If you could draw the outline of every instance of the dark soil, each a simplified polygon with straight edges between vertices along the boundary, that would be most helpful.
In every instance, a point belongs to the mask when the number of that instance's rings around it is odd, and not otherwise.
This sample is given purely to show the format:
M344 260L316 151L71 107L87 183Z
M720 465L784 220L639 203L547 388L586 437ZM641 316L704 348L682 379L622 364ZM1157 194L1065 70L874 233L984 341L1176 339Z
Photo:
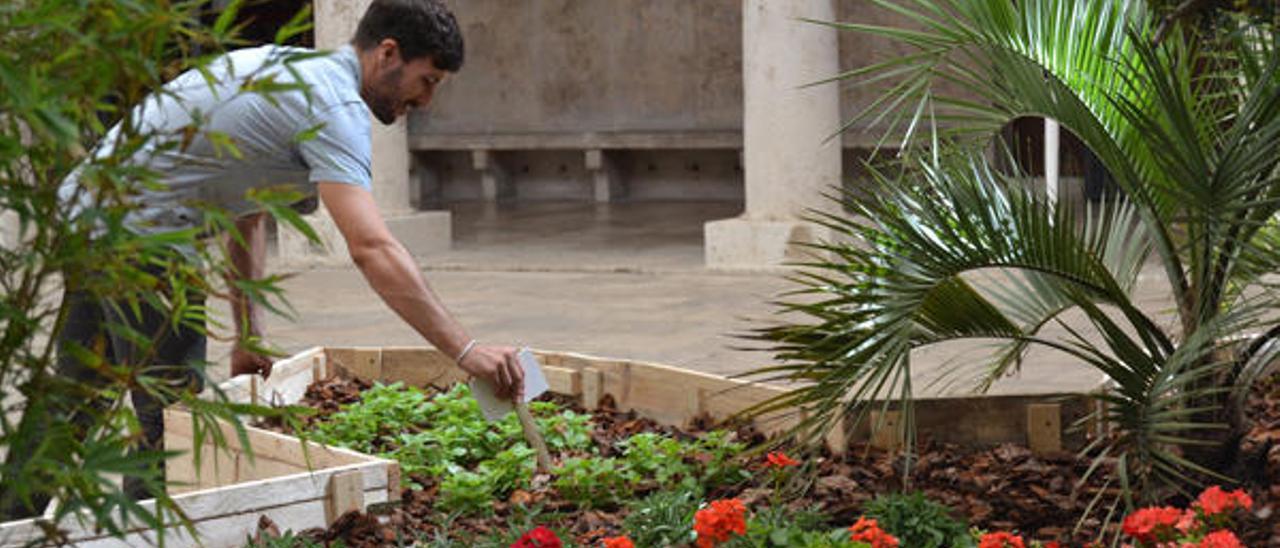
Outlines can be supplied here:
M1029 539L1056 540L1076 547L1096 537L1101 519L1086 519L1079 533L1073 533L1079 519L1101 487L1104 473L1096 473L1084 487L1078 486L1090 463L1072 454L1034 455L1024 446L1009 444L987 449L970 449L924 440L911 470L909 489L923 491L929 497L948 506L971 525L990 530L1016 531ZM436 492L432 478L414 478L428 487L420 490L404 490L400 504L345 515L327 530L304 531L302 536L319 541L342 540L345 546L364 547L393 545L436 533L463 538L505 531L514 514L513 505L540 505L544 513L562 516L553 525L572 533L584 545L619 533L626 510L617 507L580 512L537 477L528 490L516 490L507 501L496 503L492 517L459 519L449 525L449 531L437 531L433 509ZM865 503L877 494L898 491L904 487L902 456L867 447L856 447L843 457L791 455L805 462L805 495L788 499L793 507L818 507L839 523L854 523ZM1280 521L1274 513L1280 509L1280 377L1279 373L1258 384L1249 399L1248 416L1252 427L1240 441L1240 456L1247 464L1246 485L1256 504L1238 532L1248 546L1280 546ZM696 422L683 432L612 408L606 400L600 410L594 412L594 438L603 455L612 454L614 442L640 432L661 432L683 438L704 429ZM330 379L312 384L303 403L320 411L304 423L309 425L338 410L339 405L355 402L367 384L357 380ZM748 505L767 503L773 490L769 484L737 486L709 494L708 499L738 497ZM750 429L739 429L739 438L757 447L767 440ZM579 412L586 412L572 400L553 396L551 400Z

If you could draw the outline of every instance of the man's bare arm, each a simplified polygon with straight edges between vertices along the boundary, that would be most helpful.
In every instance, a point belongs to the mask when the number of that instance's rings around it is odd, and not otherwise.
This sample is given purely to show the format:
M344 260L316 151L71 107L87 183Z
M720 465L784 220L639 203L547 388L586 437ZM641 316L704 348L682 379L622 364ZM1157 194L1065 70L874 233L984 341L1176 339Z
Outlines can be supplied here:
M455 358L462 354L472 339L448 311L428 285L412 256L390 232L381 216L371 195L367 190L347 184L318 183L319 195L346 241L351 257L375 292L407 323L435 347ZM515 394L523 389L523 372L510 348L475 345L458 365L471 374L489 379L504 393Z
M260 213L242 217L235 222L240 239L228 235L227 251L231 269L227 274L229 280L247 280L262 279L265 268L266 243L265 214ZM232 313L239 337L262 337L262 318L260 309L233 284L229 284L232 297ZM268 357L251 353L238 344L233 348L231 360L231 376L250 373L259 373L268 377L272 362Z

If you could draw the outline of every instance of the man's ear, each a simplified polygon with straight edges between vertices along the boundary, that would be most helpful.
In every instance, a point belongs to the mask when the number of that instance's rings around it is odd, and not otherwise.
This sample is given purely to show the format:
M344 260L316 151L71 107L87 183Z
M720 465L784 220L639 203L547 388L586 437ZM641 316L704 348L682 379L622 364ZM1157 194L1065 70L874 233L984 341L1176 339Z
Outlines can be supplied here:
M394 38L384 38L378 45L378 56L380 61L385 65L390 65L400 59L400 55L398 43Z

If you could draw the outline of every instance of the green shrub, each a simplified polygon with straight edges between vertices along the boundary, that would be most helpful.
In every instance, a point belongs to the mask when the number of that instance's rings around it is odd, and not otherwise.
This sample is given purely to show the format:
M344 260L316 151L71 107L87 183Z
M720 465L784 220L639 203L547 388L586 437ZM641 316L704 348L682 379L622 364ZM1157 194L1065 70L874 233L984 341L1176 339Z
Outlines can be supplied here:
M489 512L495 495L489 478L477 473L466 470L460 470L448 476L440 484L438 504L442 510L469 514Z
M737 484L750 479L751 475L737 458L745 448L743 444L734 440L730 433L723 431L714 431L705 434L692 443L686 445L686 457L702 464L698 473L702 486L707 489L712 489L720 486Z
M476 468L477 472L486 477L495 490L504 494L509 492L517 486L526 484L531 480L536 468L535 451L531 448L524 444L517 444L499 453L492 458L481 463Z
M314 427L310 435L319 441L379 455L399 462L409 485L419 487L414 478L440 478L439 504L443 510L467 514L486 511L494 498L502 498L531 480L536 466L533 452L525 442L518 419L513 414L496 423L485 420L465 384L433 396L398 383L387 385L378 384L363 394L360 402L347 405ZM712 432L688 443L653 433L641 433L621 442L623 458L599 458L591 436L592 416L563 409L554 403L535 402L529 407L551 451L574 456L563 460L553 484L562 496L585 507L617 504L645 479L653 480L659 490L697 490L740 482L750 477L737 458L745 447L726 432Z
M341 410L316 426L309 434L314 439L322 443L337 445L368 453L377 453L377 447L382 438L397 434L390 429L395 425L417 424L428 421L435 412L435 406L428 402L426 395L419 390L405 387L400 383L385 385L379 383L363 393L360 402L343 406Z
M627 504L629 511L623 522L623 528L637 546L671 546L693 541L692 526L694 514L700 502L701 493L698 489L679 489L658 491L644 499Z
M744 536L733 538L722 546L729 548L862 548L865 544L852 542L847 528L832 528L829 517L815 509L793 510L769 507L758 511L747 519L747 531Z
M685 445L674 439L656 433L639 433L620 443L626 465L638 481L648 479L655 481L659 486L667 486L671 481L687 477L693 472L692 467L684 462L684 455L690 451Z
M962 548L975 545L965 523L955 520L946 506L928 499L920 491L908 494L897 493L878 496L866 505L864 512L868 517L876 519L880 528L898 538L902 546L926 548Z
M585 451L594 449L590 433L592 428L590 415L576 413L570 410L560 411L557 405L544 402L532 402L531 412L535 414L535 422L550 450L555 451ZM517 438L523 439L518 421L513 415L506 419L514 426L514 433Z
M630 477L618 459L593 457L591 458L566 458L555 472L556 477L553 484L556 489L563 497L584 507L596 507L609 504L613 504L630 495Z

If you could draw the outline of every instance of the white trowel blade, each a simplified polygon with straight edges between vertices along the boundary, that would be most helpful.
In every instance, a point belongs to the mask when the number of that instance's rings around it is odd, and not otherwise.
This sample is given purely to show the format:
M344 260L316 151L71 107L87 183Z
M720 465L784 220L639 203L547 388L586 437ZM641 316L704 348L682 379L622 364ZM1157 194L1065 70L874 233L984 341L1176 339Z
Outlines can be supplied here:
M499 420L515 408L511 400L497 397L492 385L486 380L475 378L470 383L470 388L484 415L490 421ZM549 388L541 367L535 356L526 348L522 348L517 353L517 358L524 371L524 402L529 402L546 392Z

